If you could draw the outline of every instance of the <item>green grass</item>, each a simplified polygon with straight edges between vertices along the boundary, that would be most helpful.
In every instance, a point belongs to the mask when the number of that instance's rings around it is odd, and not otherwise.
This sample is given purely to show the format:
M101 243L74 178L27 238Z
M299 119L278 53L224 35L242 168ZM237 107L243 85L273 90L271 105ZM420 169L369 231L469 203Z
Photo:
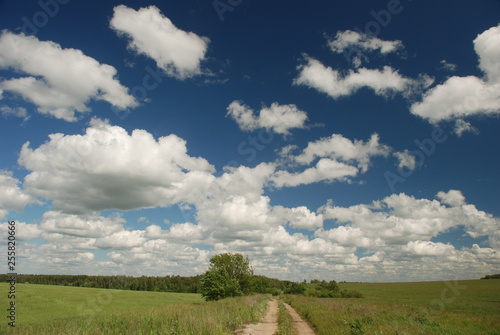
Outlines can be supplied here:
M191 294L113 290L28 284L18 284L16 288L16 328L7 326L8 318L1 317L0 334L51 334L77 335L112 334L205 334L209 335L230 334L244 323L258 321L264 313L267 297L261 296L231 298L216 302L204 302L199 294ZM9 288L3 282L0 286L0 295ZM7 316L7 300L0 300L5 302L5 308L1 307Z
M17 324L32 324L37 323L41 320L69 320L83 316L104 315L112 312L142 310L142 309L178 303L194 303L204 301L199 294L132 291L59 286L26 284L17 284L16 288ZM8 292L8 283L0 283L0 297L4 292Z
M474 334L500 334L500 281L490 280L472 280L474 281L442 282L399 283L339 283L341 289L355 290L361 292L366 297L361 299L326 299L297 296L288 296L284 298L317 329L319 334Z
M279 312L278 313L278 330L275 335L297 335L297 331L296 331L292 321L292 317L291 316L281 301L278 301Z

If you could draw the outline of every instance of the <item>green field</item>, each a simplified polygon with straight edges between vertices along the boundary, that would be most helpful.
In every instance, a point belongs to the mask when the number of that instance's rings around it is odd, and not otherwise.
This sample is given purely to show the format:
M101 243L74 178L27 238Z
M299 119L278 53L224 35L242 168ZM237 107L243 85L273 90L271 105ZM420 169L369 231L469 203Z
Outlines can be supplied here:
M473 280L467 281L400 283L339 283L341 289L355 290L363 293L364 298L358 299L326 299L297 296L288 296L282 299L288 302L316 328L319 334L465 334L500 334L500 280Z
M199 294L191 294L133 291L25 284L17 284L16 305L16 328L7 326L8 284L0 282L0 309L4 310L0 327L0 334L33 334L68 335L129 334L210 335L231 334L245 323L257 321L264 314L267 296L259 296L230 298L215 302L204 302ZM500 334L500 280L473 280L475 281L404 283L341 283L339 288L360 291L365 297L360 299L318 298L300 296L281 296L282 300L289 303L316 328L318 334L465 334ZM291 334L291 320L281 307L280 314L280 334Z
M129 334L230 334L244 323L257 321L265 311L265 297L261 296L232 298L217 302L204 302L199 294L170 293L116 290L29 284L16 284L16 328L8 326L7 312L8 304L7 296L8 284L0 283L0 294L3 313L0 334L62 334L66 335L93 334L114 334L118 335Z

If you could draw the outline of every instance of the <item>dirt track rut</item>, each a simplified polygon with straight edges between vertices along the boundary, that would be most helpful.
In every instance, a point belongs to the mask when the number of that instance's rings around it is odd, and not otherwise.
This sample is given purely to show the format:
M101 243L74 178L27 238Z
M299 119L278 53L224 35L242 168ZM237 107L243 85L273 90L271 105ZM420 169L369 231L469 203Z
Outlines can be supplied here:
M249 324L242 330L234 332L238 334L251 335L273 335L277 332L278 328L278 303L276 299L268 301L266 313L264 317L259 323L255 324ZM315 333L312 329L307 322L305 322L295 310L288 304L284 303L285 306L292 318L292 321L299 335L314 335Z
M302 319L300 315L289 305L285 303L284 304L284 305L290 314L292 318L292 321L299 335L315 335L315 333L308 323Z
M251 335L249 334L256 335L273 335L277 331L278 327L277 319L278 317L278 302L274 299L267 302L267 309L266 313L264 317L259 323L255 324L250 324L245 327L242 332L237 332L240 334Z

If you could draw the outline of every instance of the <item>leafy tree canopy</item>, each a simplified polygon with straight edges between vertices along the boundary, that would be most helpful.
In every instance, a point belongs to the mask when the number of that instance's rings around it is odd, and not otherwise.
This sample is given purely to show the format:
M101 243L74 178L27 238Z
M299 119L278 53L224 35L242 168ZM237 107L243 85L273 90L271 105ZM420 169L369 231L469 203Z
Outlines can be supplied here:
M202 277L200 290L202 295L205 300L218 300L228 297L237 296L250 293L252 289L252 282L253 270L250 265L248 257L244 257L240 254L223 253L218 255L213 256L210 260L210 267Z

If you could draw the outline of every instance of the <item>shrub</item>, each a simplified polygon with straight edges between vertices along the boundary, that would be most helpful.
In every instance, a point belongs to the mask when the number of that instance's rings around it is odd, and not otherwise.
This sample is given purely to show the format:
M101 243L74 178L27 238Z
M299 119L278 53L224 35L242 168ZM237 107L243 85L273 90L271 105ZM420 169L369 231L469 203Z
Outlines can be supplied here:
M353 291L343 290L341 292L341 297L344 298L362 298L364 297L362 293L357 291L351 290Z
M307 289L305 284L301 283L300 284L298 283L292 282L285 288L284 293L287 294L294 294L299 295L304 294L304 293L306 290Z

